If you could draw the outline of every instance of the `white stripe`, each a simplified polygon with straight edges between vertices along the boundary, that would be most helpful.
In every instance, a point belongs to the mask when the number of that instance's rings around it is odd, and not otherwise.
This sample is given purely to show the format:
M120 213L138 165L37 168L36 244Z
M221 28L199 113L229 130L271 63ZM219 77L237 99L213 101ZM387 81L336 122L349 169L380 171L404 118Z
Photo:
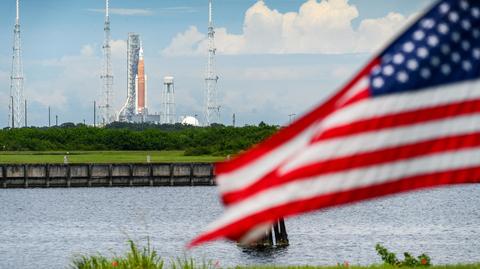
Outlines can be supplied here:
M380 116L395 114L405 111L411 111L429 107L433 107L441 105L480 98L480 80L474 81L465 82L419 91L406 93L387 95L382 97L370 98L338 110L333 113L322 121L321 128L325 130L337 126L345 125L349 123Z
M303 149L309 142L312 136L315 132L316 124L312 124L311 126L300 133L289 141L281 145L275 149L265 154L261 157L245 166L224 174L217 175L216 180L221 193L223 190L223 186L229 186L229 188L237 188L254 183L257 180L278 167L280 163L300 149Z
M317 123L313 123L306 129L300 133L294 138L247 165L230 172L218 175L216 178L220 191L223 192L223 187L225 184L233 188L241 188L244 186L252 184L260 178L277 168L286 158L309 143L313 134L317 133L319 128ZM368 88L368 84L369 80L366 77L359 80L346 94L347 95L341 99L348 99L346 101L357 93ZM233 177L234 181L230 181Z
M384 148L406 145L448 136L466 134L474 132L480 132L480 113L470 114L470 115L444 119L423 123L414 124L402 127L393 128L377 131L376 130L352 136L326 140L317 142L305 148L300 154L291 157L291 161L284 166L280 168L280 173L283 174L300 167L334 158L344 157L362 153L380 150Z
M361 92L369 89L369 76L364 76L356 83L351 87L351 89L346 92L344 96L343 96L337 101L336 106L340 106L356 95Z
M458 169L475 167L480 166L480 149L478 148L464 150L414 158L365 168L365 167L357 169L315 177L278 186L259 193L243 201L228 208L220 219L208 226L207 231L213 232L213 231L270 208L323 195L344 191L353 190L358 188L377 185L395 181L404 178L412 176L428 174L434 172L441 172Z
M362 133L353 136L336 138L318 142L304 146L298 150L298 154L292 154L287 162L280 169L279 173L284 174L294 169L310 164L334 158L349 156L356 154L374 151L384 148L405 145L447 136L466 134L474 132L480 132L480 113L465 116L443 119L426 123L420 123L412 125ZM254 184L259 178L252 180L245 180L232 173L228 174L218 175L221 180L219 186L221 192L226 193L240 190Z

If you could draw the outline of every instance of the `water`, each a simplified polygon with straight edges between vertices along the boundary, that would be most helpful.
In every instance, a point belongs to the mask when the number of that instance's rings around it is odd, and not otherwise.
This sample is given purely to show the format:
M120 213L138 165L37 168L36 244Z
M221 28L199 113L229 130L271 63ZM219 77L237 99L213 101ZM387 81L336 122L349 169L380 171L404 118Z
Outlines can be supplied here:
M476 262L480 261L480 185L465 185L406 194L311 214L286 220L291 246L282 250L263 253L245 251L231 243L219 242L197 248L188 253L183 247L222 211L215 188L206 187L178 188L103 188L0 190L0 268L67 268L75 255L100 253L107 255L120 254L127 249L126 239L130 238L144 243L146 237L150 235L153 245L163 257L181 257L185 255L207 260L219 261L223 267L244 264L262 264L325 265L348 261L352 264L367 264L379 262L373 246L377 243L382 243L390 249L399 253L410 251L417 255L424 251L431 255L435 264Z

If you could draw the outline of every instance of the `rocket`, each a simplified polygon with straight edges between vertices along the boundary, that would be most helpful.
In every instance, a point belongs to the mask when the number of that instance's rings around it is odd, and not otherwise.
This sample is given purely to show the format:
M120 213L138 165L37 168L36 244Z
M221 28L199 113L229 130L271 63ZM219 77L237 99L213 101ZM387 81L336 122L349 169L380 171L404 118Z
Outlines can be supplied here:
M136 101L136 113L138 114L142 114L146 112L145 110L147 106L147 76L145 75L144 54L143 49L143 45L140 45L139 53L138 70L137 74L135 78Z

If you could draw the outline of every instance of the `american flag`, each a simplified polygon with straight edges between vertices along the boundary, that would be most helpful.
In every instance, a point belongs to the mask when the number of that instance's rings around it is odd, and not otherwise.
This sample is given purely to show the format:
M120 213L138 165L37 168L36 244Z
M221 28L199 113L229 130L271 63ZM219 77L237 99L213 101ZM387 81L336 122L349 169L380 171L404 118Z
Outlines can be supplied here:
M222 217L207 227L206 231L192 242L191 246L215 239L222 238L248 242L265 233L265 228L282 217L402 192L441 185L480 182L480 0L443 0L435 3L357 74L345 87L324 103L272 137L234 159L217 165L217 181L226 209Z

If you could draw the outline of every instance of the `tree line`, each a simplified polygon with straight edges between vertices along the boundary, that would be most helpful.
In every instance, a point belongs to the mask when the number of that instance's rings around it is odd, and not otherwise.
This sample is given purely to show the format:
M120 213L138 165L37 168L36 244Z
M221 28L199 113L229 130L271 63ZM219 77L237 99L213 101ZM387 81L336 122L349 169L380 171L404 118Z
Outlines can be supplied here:
M103 128L97 128L80 124L66 123L59 126L47 128L38 128L34 127L14 129L7 128L0 131L0 145L3 151L88 151L111 150L184 150L186 155L213 155L224 156L237 153L250 147L275 133L280 127L261 123L257 126L234 127L219 125L213 125L209 127L195 127L178 124L172 125L160 125L144 123L137 124L115 122Z

